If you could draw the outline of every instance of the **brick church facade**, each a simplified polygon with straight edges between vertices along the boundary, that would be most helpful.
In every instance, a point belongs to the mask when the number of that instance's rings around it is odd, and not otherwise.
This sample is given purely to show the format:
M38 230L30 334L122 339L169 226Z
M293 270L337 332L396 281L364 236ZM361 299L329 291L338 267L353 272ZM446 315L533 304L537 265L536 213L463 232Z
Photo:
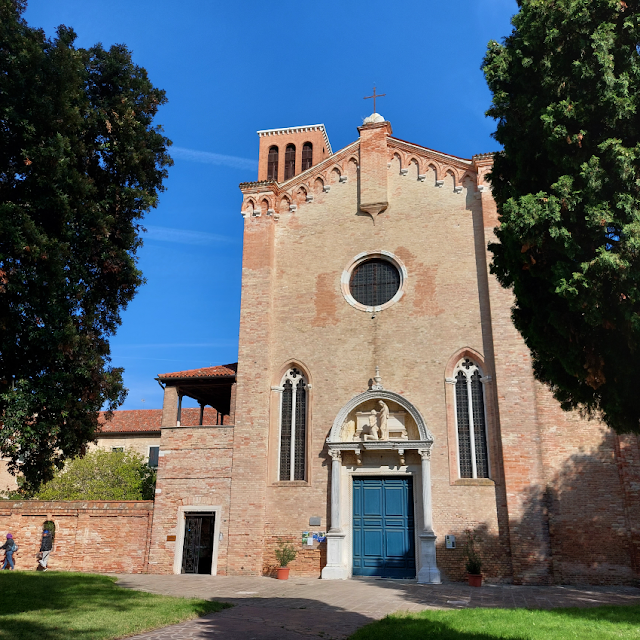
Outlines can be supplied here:
M358 140L333 153L323 125L260 131L259 181L241 184L244 245L238 364L160 375L164 390L157 486L148 564L150 573L192 572L255 576L273 571L277 544L289 541L300 551L291 566L293 573L338 580L360 575L414 578L425 584L464 578L464 544L471 531L487 579L528 583L631 583L640 577L640 453L637 437L617 436L600 423L562 412L547 390L533 379L529 352L510 321L511 295L489 274L487 246L497 222L496 207L485 177L491 166L490 154L463 159L395 138L390 123L375 113L360 127ZM217 410L185 425L180 406L185 395Z

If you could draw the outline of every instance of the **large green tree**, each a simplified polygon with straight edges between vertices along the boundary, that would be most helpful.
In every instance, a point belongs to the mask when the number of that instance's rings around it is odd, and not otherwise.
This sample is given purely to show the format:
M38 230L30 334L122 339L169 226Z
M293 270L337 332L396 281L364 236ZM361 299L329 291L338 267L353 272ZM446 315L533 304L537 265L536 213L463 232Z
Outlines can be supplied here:
M120 370L110 365L109 339L120 323L120 314L143 281L136 264L142 217L156 202L171 160L167 153L168 141L152 121L166 94L152 85L144 69L134 64L126 47L119 45L106 50L100 44L88 49L74 47L75 33L62 25L52 40L23 20L24 0L0 0L0 454L9 458L11 470L22 473L33 488L51 477L67 458L77 456L94 437L99 409L117 407L126 397Z
M29 497L40 500L153 500L155 495L156 472L147 465L141 455L128 451L112 451L97 449L84 456L68 460L63 469L57 471L53 479L42 485L36 494Z
M503 145L503 152L497 153L490 178L500 217L499 242L489 246L493 254L492 270L503 286L514 289L513 321L532 352L535 376L550 387L564 409L579 409L602 418L618 432L640 431L640 396L635 369L640 351L640 2L635 0L520 0L512 34L501 44L491 41L482 67L494 99L488 114L497 119L496 139Z

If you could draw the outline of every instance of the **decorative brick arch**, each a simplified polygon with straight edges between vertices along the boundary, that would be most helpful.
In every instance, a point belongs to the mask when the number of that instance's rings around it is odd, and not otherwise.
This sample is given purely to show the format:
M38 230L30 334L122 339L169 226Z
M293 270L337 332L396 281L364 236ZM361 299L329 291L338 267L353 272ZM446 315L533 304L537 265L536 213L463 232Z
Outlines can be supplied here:
M334 183L333 177L336 173L337 175L335 182L339 182L340 177L343 175L342 167L336 164L331 167L327 172L327 179L325 180L325 184L327 183L331 184Z
M450 167L449 167L444 171L443 178L445 180L446 180L447 176L451 176L453 180L453 187L455 188L457 185L457 181L456 172Z
M397 158L399 163L399 166L400 172L406 164L403 157L399 151L394 151L390 158L389 162L391 165L396 158Z
M268 210L272 208L269 199L265 197L261 199L260 204L260 211L262 215L267 215L268 211Z
M477 178L476 174L471 172L467 170L463 174L460 179L459 183L464 186L464 182L467 178L472 181L475 185Z
M425 173L431 171L433 171L434 175L434 184L439 178L440 173L440 169L436 162L432 162L434 161L429 161L426 167Z
M416 180L420 174L420 163L416 156L411 156L408 161L406 168L407 168L408 172L412 170L412 165L415 165L416 169L416 173L415 178Z
M281 199L279 205L279 211L280 213L287 212L289 211L290 203L291 205L291 200L289 196L288 195L284 195Z

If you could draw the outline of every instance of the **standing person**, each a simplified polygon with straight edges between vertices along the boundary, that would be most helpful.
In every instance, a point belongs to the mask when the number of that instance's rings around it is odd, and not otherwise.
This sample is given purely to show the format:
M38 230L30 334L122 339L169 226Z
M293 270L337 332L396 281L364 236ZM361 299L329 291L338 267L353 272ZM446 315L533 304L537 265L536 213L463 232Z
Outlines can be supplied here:
M44 530L43 533L42 540L40 548L40 552L42 556L38 563L41 565L43 571L47 571L48 558L51 552L52 548L52 538L51 534L49 530Z
M15 542L11 533L8 533L6 537L6 541L0 548L1 550L5 550L5 556L4 561L2 567L3 571L8 565L10 570L14 570L15 565L13 559L13 554L17 551L18 547Z

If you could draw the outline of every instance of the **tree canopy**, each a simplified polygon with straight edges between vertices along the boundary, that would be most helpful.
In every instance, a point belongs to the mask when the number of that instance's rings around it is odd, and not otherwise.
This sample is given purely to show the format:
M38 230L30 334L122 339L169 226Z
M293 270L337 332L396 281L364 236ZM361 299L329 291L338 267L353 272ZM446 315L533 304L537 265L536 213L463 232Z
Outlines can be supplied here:
M77 456L94 437L100 408L115 409L125 398L121 369L111 367L109 341L120 323L120 314L144 280L136 265L143 215L155 206L171 161L166 149L170 142L152 122L159 107L166 102L165 93L152 85L144 69L134 64L126 46L76 48L74 30L61 25L52 40L23 20L24 0L0 0L0 454L9 458L11 471L21 472L33 488L51 477L67 458Z
M127 451L112 451L97 449L84 456L67 461L63 469L57 471L53 479L45 483L32 498L42 500L149 500L154 498L156 474L154 470L147 466L140 455Z
M514 289L513 321L531 350L535 376L550 387L564 409L577 409L601 418L618 432L640 431L640 395L633 368L640 345L640 39L640 0L520 0L512 34L501 44L490 42L482 68L494 99L487 114L498 120L495 138L504 148L496 155L490 178L500 218L491 269L503 286Z

